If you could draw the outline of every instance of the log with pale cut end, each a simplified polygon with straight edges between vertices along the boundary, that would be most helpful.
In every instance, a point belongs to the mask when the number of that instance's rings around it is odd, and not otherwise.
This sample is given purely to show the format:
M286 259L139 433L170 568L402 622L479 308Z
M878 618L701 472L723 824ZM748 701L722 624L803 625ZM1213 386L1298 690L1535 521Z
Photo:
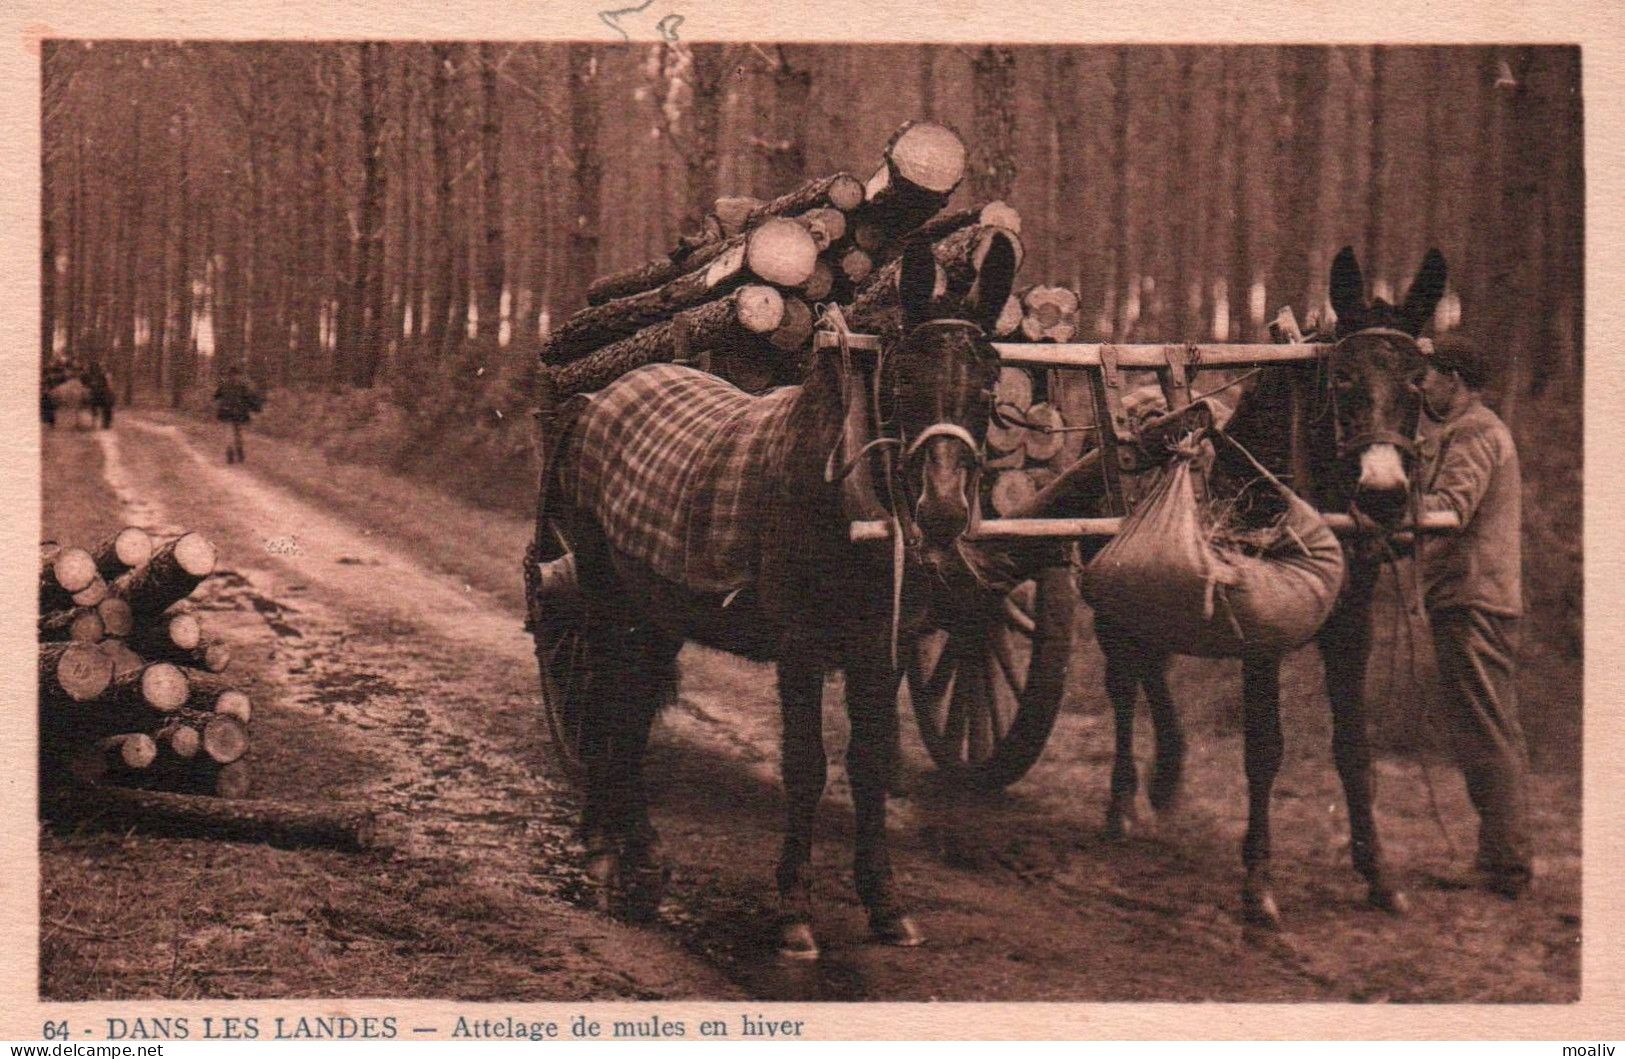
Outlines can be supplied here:
M1064 434L1048 432L1042 429L1028 429L1023 445L1029 458L1035 461L1044 462L1055 458L1062 449ZM1027 409L1023 418L1037 428L1047 428L1052 431L1065 426L1064 420L1058 409L1046 402L1038 402Z
M840 261L840 272L850 284L862 284L873 274L874 263L871 255L860 248L852 247L842 254Z
M900 223L912 218L903 230L913 228L942 207L964 177L966 164L965 144L951 128L932 122L906 122L893 135L885 150L885 160L866 184L863 212L877 219L891 219Z
M782 351L792 351L801 349L810 341L814 328L814 316L808 305L799 298L787 297L784 301L784 314L782 324L768 336L769 343L776 349Z
M123 733L98 739L89 745L78 749L68 755L68 772L75 780L85 784L97 784L149 769L158 757L158 745L152 737L144 733Z
M801 289L802 296L812 302L822 301L828 297L833 289L835 281L834 267L822 255L815 266L813 274Z
M874 255L883 250L888 243L888 233L885 225L872 221L861 221L853 226L853 243L860 249Z
M128 602L137 615L156 615L185 598L214 571L217 556L215 546L199 533L187 533L161 546L145 565L118 578L113 585L113 593Z
M826 250L829 246L845 238L848 226L845 214L836 209L826 207L807 211L795 219L804 226L812 237L819 252Z
M1023 509L1036 494L1037 490L1032 479L1025 470L1006 470L998 473L994 481L990 497L993 508L1002 517L1010 517L1012 512Z
M725 297L684 312L551 371L549 380L556 398L600 389L629 371L653 363L674 360L685 353L678 348L680 332L688 355L733 342L740 338L771 334L784 322L785 300L774 288L750 284Z
M216 763L229 764L242 758L249 748L248 728L234 718L223 715L206 715L201 727L201 747L203 754Z
M799 287L811 277L819 253L810 233L796 221L775 218L728 242L732 249L703 266L655 290L578 311L552 332L542 346L541 357L546 364L565 364L641 330L666 321L680 311L716 300L754 279L782 287Z
M199 647L204 641L202 621L197 615L188 611L181 611L137 622L129 640L135 649L146 654L157 655L167 654L175 651L191 651Z
M62 546L52 541L41 544L41 569L39 587L39 605L42 613L66 608L74 605L71 597L93 583L97 578L96 564L90 553L80 548Z
M1005 366L1000 368L1000 373L995 385L995 398L1001 408L1008 406L1019 412L1023 412L1033 404L1034 386L1032 377L1027 369L1014 366Z
M746 196L730 196L719 198L714 202L713 213L719 222L723 237L731 237L739 234L749 228L752 215L766 204L758 198Z
M1002 459L998 466L1005 467L1011 466L1020 467L1024 459L1024 443L1027 432L1014 424L1002 424L997 420L990 420L986 434L986 443L989 453L997 457L1004 457L1022 454L1021 458L1013 460Z
M230 647L218 640L201 640L191 647L181 647L171 642L165 643L155 637L147 649L146 656L149 661L158 661L218 673L223 671L229 666L231 655Z
M77 607L72 609L43 616L39 619L38 638L43 642L69 640L90 644L99 643L108 633L102 616L96 608Z
M1022 297L1024 316L1021 328L1024 339L1035 342L1046 341L1061 343L1070 342L1076 336L1079 299L1074 292L1065 287L1040 285L1027 290Z
M115 639L104 640L99 646L112 661L114 680L128 673L140 669L147 661L124 641Z
M106 697L110 704L129 711L147 710L160 713L169 713L181 708L188 702L190 690L187 678L181 668L169 663L151 662L132 672L125 673L115 678Z
M910 235L936 242L963 228L974 226L990 226L1004 228L1019 235L1021 231L1021 218L1019 212L1004 202L996 200L980 206L942 212L921 225Z
M154 551L154 543L148 532L136 527L126 527L105 540L91 551L97 570L105 580L111 581L125 573L150 561Z
M161 749L180 760L188 761L196 757L202 745L203 738L200 729L188 723L176 721L166 725L156 734L155 739Z
M79 607L95 607L108 598L110 593L110 586L108 582L98 575L86 587L69 596L73 605Z
M743 233L725 239L719 232L715 241L695 245L685 252L601 277L588 286L587 296L589 307L604 307L661 289L722 258L733 255L753 241L753 233L771 220L800 225L784 218L767 217ZM767 237L764 246L768 247L755 257L783 256L783 233ZM787 286L796 286L801 281L781 281L762 274L761 279ZM542 354L544 363L551 363L545 345ZM802 227L810 241L813 236ZM747 254L747 264L755 259Z
M808 181L791 191L772 200L757 210L751 219L751 224L759 223L770 217L800 215L811 209L826 206L845 212L857 209L864 200L864 186L857 178L844 172Z
M321 846L353 851L371 848L376 839L375 815L369 807L352 803L309 804L257 799L218 798L169 792L98 786L58 791L46 807L51 819L62 822L97 823L121 830L131 828L147 834L172 834L190 838L207 837L293 847Z
M117 597L110 596L98 603L96 609L103 623L106 636L120 638L129 636L135 627L133 613L127 602Z
M58 707L97 700L106 692L114 678L113 660L96 645L77 642L39 644L38 652L38 678L41 703L49 707Z
M223 716L230 716L245 725L250 723L252 715L251 700L247 694L237 689L226 689L218 694L212 701L212 711ZM207 700L201 700L194 705L203 705Z

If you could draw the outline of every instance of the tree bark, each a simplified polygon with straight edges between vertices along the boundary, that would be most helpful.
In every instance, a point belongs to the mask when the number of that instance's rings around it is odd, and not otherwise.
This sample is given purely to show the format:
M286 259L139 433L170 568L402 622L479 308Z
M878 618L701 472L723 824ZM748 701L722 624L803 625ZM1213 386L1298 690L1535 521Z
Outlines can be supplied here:
M482 95L482 118L481 132L484 197L484 245L481 293L478 305L478 336L480 341L494 346L499 342L502 296L505 283L505 258L503 200L500 160L502 146L500 100L497 87L497 67L494 47L487 43L479 45Z
M190 594L215 569L216 553L214 545L199 534L187 533L160 547L147 564L120 577L112 586L113 594L125 599L138 615L157 614Z
M370 808L353 804L312 805L269 800L218 799L178 793L97 787L61 794L48 806L51 818L86 823L94 821L120 830L133 829L149 834L172 834L189 838L208 837L236 841L258 841L282 848L327 847L354 852L372 848L376 839L374 815Z

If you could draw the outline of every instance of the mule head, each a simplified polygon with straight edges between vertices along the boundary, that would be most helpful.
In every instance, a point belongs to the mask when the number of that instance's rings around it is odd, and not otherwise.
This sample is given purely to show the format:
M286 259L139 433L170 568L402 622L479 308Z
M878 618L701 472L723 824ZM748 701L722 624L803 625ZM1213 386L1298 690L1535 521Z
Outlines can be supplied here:
M1332 305L1337 317L1336 342L1328 362L1339 461L1345 479L1353 481L1348 493L1363 512L1382 523L1395 524L1404 516L1409 489L1414 438L1421 406L1420 387L1427 363L1416 341L1445 291L1447 262L1438 250L1430 250L1408 292L1397 308L1380 299L1367 302L1363 276L1352 249L1345 246L1332 264L1330 289Z
M993 405L993 390L999 374L999 357L986 338L1011 289L1017 265L1017 250L1011 238L996 234L988 243L970 294L957 304L944 305L933 298L939 272L929 243L921 241L906 248L898 286L903 310L903 339L887 356L881 382L883 402L891 405L887 419L904 446L901 468L907 503L928 555L945 561L953 556L955 543L968 527L977 495L986 428Z

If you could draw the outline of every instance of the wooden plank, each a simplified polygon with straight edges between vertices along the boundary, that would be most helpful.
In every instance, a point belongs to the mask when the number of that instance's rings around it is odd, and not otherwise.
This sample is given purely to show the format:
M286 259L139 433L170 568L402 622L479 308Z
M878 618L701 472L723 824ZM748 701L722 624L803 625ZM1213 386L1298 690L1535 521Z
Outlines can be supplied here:
M1124 519L1113 517L1099 518L1023 518L982 520L973 539L978 541L1056 538L1074 539L1083 537L1114 536L1120 531ZM890 523L883 519L851 522L849 536L856 543L890 540ZM1459 520L1453 512L1425 513L1418 528L1425 533L1455 532L1460 528ZM1322 516L1333 531L1341 535L1352 535L1356 532L1352 517L1345 513L1323 513Z
M1187 366L1189 371L1211 368L1237 368L1306 362L1327 353L1333 348L1328 344L1206 344L1194 346L1196 363ZM1103 344L1093 343L1039 344L993 343L1004 363L1059 368L1098 368L1102 366L1101 352ZM1117 366L1122 369L1154 370L1167 369L1166 344L1108 344L1116 353Z

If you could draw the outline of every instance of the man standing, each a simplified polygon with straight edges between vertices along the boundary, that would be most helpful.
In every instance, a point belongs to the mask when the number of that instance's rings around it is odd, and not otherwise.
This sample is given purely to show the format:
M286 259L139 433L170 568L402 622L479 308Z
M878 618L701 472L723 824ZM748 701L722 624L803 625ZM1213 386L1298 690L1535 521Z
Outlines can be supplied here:
M1446 725L1472 802L1481 817L1476 866L1482 886L1511 899L1524 895L1533 877L1527 801L1528 753L1518 714L1516 683L1518 620L1521 615L1521 478L1517 453L1508 428L1480 399L1490 374L1487 360L1473 342L1459 333L1438 337L1422 386L1424 413L1418 434L1424 511L1456 513L1461 523L1460 532L1426 538L1421 547L1426 602L1438 660Z
M251 419L252 415L263 409L263 400L250 381L244 368L240 364L231 366L224 382L218 387L214 395L218 420L231 424L232 435L228 442L227 457L228 463L240 463L246 460L243 439L243 428Z

